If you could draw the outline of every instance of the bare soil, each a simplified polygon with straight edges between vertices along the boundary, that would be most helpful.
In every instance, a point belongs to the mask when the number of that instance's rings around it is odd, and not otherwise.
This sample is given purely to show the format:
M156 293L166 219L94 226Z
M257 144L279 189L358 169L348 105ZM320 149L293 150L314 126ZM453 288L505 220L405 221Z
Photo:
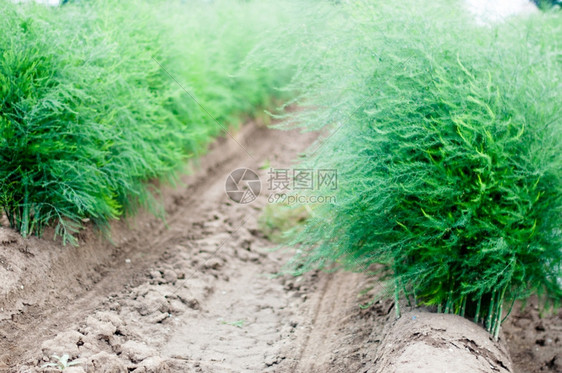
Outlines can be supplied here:
M40 367L56 355L68 354L78 365L64 372L364 372L419 371L412 364L454 360L458 366L486 372L510 371L508 354L502 348L509 344L515 372L561 372L560 314L541 319L533 307L513 315L504 328L505 334L499 344L492 342L481 328L463 319L421 312L407 313L398 322L394 318L394 303L390 300L379 300L366 309L359 308L381 290L374 279L361 274L313 272L298 278L277 275L292 251L271 250L274 246L259 229L258 218L267 202L267 193L262 193L255 202L245 205L235 204L224 193L224 183L229 173L242 166L258 171L263 183L267 178L267 169L259 169L267 163L276 168L289 168L301 152L315 140L315 135L276 131L249 123L236 136L237 142L244 145L251 156L233 140L219 139L210 151L176 187L160 186L167 217L165 223L145 211L113 225L110 240L88 227L80 232L80 247L64 246L51 239L48 231L44 239L24 239L9 229L0 227L0 372L32 372L55 371ZM445 371L446 366L433 366L431 372ZM360 296L360 291L373 288Z
M537 297L532 297L527 303L526 307L522 309L519 303L514 306L513 311L503 325L504 334L514 365L514 373L562 372L562 310L548 312L542 315L539 311Z

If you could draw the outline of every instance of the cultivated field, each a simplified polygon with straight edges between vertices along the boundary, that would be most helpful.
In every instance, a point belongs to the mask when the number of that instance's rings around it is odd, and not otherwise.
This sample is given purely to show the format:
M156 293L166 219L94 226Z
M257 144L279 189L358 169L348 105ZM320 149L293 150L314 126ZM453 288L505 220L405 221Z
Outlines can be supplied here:
M393 4L372 0L350 2L298 1L69 1L56 6L0 0L0 297L0 372L558 372L562 371L562 48L562 13L559 6L524 2L426 1Z

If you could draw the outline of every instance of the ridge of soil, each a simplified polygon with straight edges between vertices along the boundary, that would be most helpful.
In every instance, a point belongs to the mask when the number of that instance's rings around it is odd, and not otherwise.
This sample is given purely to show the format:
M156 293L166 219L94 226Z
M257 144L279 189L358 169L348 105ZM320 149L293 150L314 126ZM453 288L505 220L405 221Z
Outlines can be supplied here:
M10 229L0 228L0 372L31 372L56 371L40 367L51 359L51 354L70 354L70 359L80 363L64 372L319 372L378 372L382 366L381 354L386 354L395 333L391 327L408 322L407 318L394 321L393 300L380 299L365 309L359 308L381 292L380 283L364 274L313 272L297 278L276 275L293 252L269 249L275 246L260 231L257 219L267 202L266 192L251 204L239 205L229 200L224 191L224 183L229 173L242 166L258 171L264 189L268 171L259 167L268 164L275 168L290 168L294 159L314 141L316 135L287 131L273 131L251 122L234 137L251 153L251 157L232 140L219 139L208 154L202 158L191 176L182 177L178 187L162 187L162 198L167 217L165 223L146 212L112 225L112 244L90 227L80 231L80 247L64 246L48 239L22 238ZM532 304L524 314L518 311L504 324L505 339L512 353L515 372L560 372L560 314L541 319ZM456 320L447 324L458 333L485 333L475 325ZM483 350L473 349L472 356L481 356ZM427 354L416 359L436 360ZM401 330L414 328L406 325Z
M512 372L511 361L507 350L501 341L494 341L491 335L474 323L457 315L417 311L402 313L401 318L393 322L389 323L386 329L385 337L377 354L375 373L417 372L421 373L444 372L456 372L461 366L463 372L490 372L507 373Z

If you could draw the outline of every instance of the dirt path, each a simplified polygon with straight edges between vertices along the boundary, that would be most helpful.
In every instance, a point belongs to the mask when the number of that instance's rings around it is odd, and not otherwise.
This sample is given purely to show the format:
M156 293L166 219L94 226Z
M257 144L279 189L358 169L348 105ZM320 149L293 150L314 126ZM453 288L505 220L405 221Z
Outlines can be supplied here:
M354 301L338 301L359 290L361 276L353 274L312 274L299 281L287 277L274 278L290 253L268 251L273 245L259 233L257 218L267 202L265 192L253 204L241 205L229 201L224 192L224 182L229 172L241 166L256 170L266 162L277 168L288 168L301 151L314 140L315 136L269 130L250 124L237 137L252 155L253 160L242 150L224 141L202 160L202 171L184 180L185 187L166 192L167 227L147 215L140 216L135 227L125 224L113 230L114 249L95 240L112 260L107 261L94 256L93 261L98 260L99 278L78 280L79 289L69 289L75 283L73 270L57 274L60 286L50 283L43 286L57 296L53 299L35 292L20 295L22 306L14 307L6 296L0 355L6 371L36 371L53 354L69 354L72 359L80 362L78 371L268 371L303 371L328 362L332 345L320 343L337 337L337 321L342 319L342 313L357 307ZM18 237L12 248L25 246L27 251L39 253L48 243L35 239L21 241ZM262 181L267 179L266 170L259 172ZM309 287L323 288L322 292L310 291ZM87 247L92 237L84 239ZM34 281L39 287L44 282Z

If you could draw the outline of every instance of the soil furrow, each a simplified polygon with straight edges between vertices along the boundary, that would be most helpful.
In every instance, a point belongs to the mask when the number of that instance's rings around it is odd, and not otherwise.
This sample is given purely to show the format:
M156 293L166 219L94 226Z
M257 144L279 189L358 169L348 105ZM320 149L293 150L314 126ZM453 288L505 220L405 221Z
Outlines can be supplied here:
M166 225L144 213L137 220L113 229L112 237L116 244L111 253L113 257L100 274L100 278L92 284L87 282L81 291L69 288L70 299L62 299L58 306L48 300L35 309L25 308L13 314L11 318L2 322L2 361L7 365L13 365L35 358L40 347L42 341L64 332L67 327L80 322L108 302L108 296L115 295L120 299L126 298L138 285L142 286L151 267L159 267L161 261L173 261L177 255L185 256L189 265L183 269L185 282L196 279L198 271L217 272L212 274L213 278L230 277L217 270L221 268L221 252L231 239L244 234L243 245L256 240L243 224L251 215L253 231L257 229L257 217L259 209L252 205L242 206L228 200L224 192L224 183L229 172L239 167L259 168L267 160L273 160L282 166L288 166L291 160L313 140L313 135L303 136L292 133L269 130L252 124L245 127L237 137L250 149L257 161L251 160L244 151L231 141L220 141L210 153L201 160L201 171L182 180L184 186L177 189L167 188L165 205L168 213ZM49 290L65 294L65 286ZM42 240L32 239L27 244L42 244ZM134 232L127 231L127 225L134 225ZM67 287L75 285L76 281L68 280ZM249 262L249 267L258 267L259 263ZM225 215L217 216L218 211L223 211ZM73 277L71 272L67 277Z

